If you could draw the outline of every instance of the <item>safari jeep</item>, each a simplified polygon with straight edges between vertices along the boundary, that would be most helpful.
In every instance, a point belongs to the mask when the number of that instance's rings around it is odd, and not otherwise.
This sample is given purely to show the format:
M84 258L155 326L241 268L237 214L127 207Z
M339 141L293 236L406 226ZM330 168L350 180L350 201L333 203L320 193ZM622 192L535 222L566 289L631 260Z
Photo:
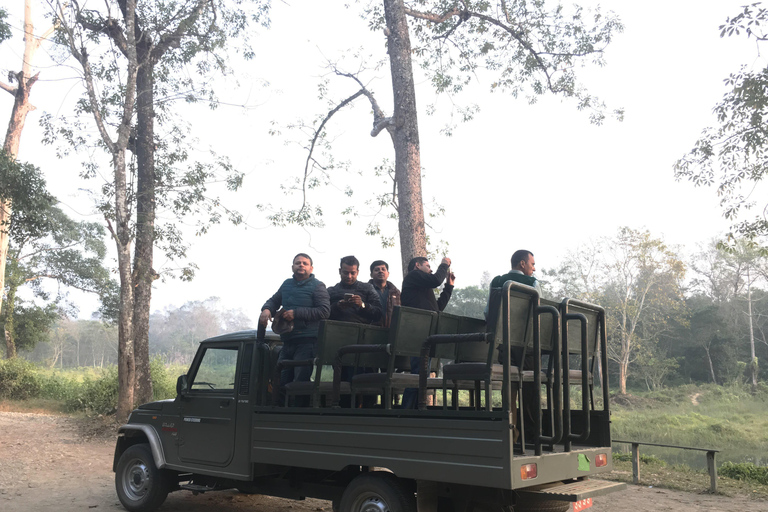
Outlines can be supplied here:
M142 404L119 431L114 458L117 495L128 511L146 512L160 507L170 491L186 490L198 493L229 489L301 500L310 497L332 501L334 511L350 512L479 511L551 511L582 510L591 506L593 497L624 488L623 484L592 479L612 470L610 420L606 366L605 312L601 307L567 298L558 304L541 299L535 289L509 281L492 295L488 321L403 307L396 308L390 328L331 321L321 322L315 359L278 365L279 340L275 334L248 330L203 340L187 374L178 378L176 399ZM280 386L280 371L302 365L314 367L312 380ZM397 403L405 388L419 388L419 409L404 410ZM410 374L411 356L421 357L420 375ZM596 383L603 400L595 400Z

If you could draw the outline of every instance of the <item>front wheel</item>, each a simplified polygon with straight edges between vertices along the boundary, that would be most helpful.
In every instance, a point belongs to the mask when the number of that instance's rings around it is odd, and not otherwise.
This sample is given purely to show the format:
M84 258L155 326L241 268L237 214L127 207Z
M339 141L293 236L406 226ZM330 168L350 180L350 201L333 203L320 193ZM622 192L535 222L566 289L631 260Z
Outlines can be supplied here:
M162 505L168 495L170 488L168 472L156 468L149 444L138 444L129 447L121 456L118 462L115 479L116 489L120 501L124 508L131 512L149 512L153 511Z
M409 489L407 485L392 474L387 472L372 472L359 475L348 485L342 496L339 508L340 512L416 512L416 501L413 491Z

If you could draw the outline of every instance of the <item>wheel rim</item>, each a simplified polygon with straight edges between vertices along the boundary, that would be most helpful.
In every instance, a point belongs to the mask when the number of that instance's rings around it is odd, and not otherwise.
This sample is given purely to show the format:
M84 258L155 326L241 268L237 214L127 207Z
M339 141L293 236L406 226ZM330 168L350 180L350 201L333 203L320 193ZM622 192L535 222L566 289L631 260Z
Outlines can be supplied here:
M378 494L374 493L366 493L359 495L353 507L353 512L390 512L390 508L386 501Z
M145 461L138 459L133 459L127 466L123 474L122 483L123 491L127 498L133 501L141 500L149 491L151 482L150 477L150 471Z

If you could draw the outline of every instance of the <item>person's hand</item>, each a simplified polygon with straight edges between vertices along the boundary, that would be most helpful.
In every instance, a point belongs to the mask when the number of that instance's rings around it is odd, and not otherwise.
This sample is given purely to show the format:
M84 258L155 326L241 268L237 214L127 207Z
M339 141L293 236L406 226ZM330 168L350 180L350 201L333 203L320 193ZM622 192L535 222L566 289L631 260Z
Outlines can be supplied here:
M259 324L262 325L266 326L270 320L271 318L271 311L268 309L263 309L261 313L259 319Z
M447 284L453 286L455 281L455 274L452 272L450 272L447 277Z
M287 310L282 313L282 318L289 322L294 320L294 310Z
M447 264L450 268L451 264L451 259L447 257L443 257L441 261L441 264Z
M361 296L357 295L353 295L353 296L348 298L347 301L350 306L354 306L358 307L362 306L363 301L362 300Z

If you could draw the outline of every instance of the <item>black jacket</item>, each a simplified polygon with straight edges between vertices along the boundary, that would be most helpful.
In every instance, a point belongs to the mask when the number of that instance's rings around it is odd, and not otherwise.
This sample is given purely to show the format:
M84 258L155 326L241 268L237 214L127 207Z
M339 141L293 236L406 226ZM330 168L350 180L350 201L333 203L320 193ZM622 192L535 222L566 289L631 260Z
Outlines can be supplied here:
M401 305L405 306L438 312L443 310L446 306L452 294L453 285L446 284L438 300L436 299L434 291L447 277L449 266L446 264L441 264L436 272L429 274L419 270L415 269L407 274L403 281L401 296Z
M329 288L330 302L331 306L330 319L357 323L372 324L378 323L382 317L382 307L379 296L371 284L357 281L352 285L347 285L341 282ZM361 297L365 307L357 307L345 308L339 307L339 301L344 299L346 293L352 293Z

